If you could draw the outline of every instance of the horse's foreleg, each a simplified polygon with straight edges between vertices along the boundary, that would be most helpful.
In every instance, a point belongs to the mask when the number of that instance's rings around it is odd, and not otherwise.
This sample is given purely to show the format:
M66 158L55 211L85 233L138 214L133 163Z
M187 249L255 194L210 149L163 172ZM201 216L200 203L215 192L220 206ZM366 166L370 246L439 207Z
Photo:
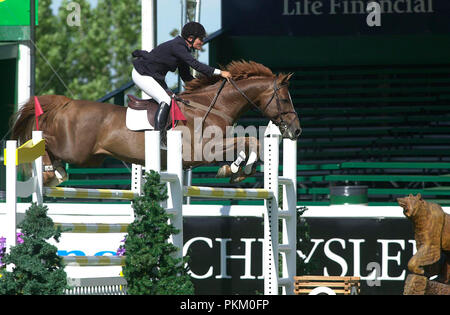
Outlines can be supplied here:
M259 145L258 141L255 151L250 149L249 157L244 168L244 174L248 176L249 176L253 175L256 171L256 163L258 159Z
M245 162L246 158L246 154L244 151L240 151L237 158L230 166L230 168L231 172L235 174L236 173L240 170L242 164Z
M256 172L256 163L258 159L259 143L255 137L239 137L231 139L226 139L224 146L224 152L227 157L234 157L237 153L237 158L229 165L223 165L217 173L216 177L231 177L230 182L233 183L239 182L252 175Z
M247 159L244 167L241 167L238 173L233 173L230 182L239 182L243 180L248 177L253 176L256 172L256 163L258 160L259 144L258 140L254 137L246 137L247 144L246 142Z

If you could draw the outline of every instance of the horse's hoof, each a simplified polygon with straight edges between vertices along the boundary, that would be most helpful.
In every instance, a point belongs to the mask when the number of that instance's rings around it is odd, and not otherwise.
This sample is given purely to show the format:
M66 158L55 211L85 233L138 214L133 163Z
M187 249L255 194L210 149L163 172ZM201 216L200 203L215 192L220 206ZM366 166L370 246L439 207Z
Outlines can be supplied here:
M50 177L46 177L48 178L44 179L44 185L48 187L54 187L58 186L61 182L54 176Z
M64 168L62 167L57 167L54 173L58 181L58 185L59 184L68 180L68 176Z
M248 169L244 168L244 172L245 176L250 177L254 176L256 173L256 165L253 165L251 168L250 172L247 175L247 170Z
M232 178L230 179L230 183L232 184L239 183L248 177L244 176L238 176L240 177Z
M233 184L238 183L242 181L246 178L248 177L246 176L241 173L235 173L237 174L233 174L230 178L230 183Z
M218 171L216 175L216 178L223 178L230 177L232 174L231 169L229 165L223 165Z

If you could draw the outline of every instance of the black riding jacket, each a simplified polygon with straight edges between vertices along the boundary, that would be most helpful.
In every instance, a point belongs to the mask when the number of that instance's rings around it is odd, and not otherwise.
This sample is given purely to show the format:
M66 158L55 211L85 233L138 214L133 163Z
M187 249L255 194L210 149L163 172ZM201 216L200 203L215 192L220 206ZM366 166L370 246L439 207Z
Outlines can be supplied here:
M214 72L215 68L211 67L200 62L193 57L187 44L181 36L177 36L177 37L159 45L149 52L144 50L134 50L131 56L136 57L133 62L134 67L139 74L151 76L165 89L167 89L167 85L165 82L165 77L168 71L174 72L178 68L180 76L184 82L191 81L194 77L190 74L189 67L191 67L197 71L207 76L212 76Z

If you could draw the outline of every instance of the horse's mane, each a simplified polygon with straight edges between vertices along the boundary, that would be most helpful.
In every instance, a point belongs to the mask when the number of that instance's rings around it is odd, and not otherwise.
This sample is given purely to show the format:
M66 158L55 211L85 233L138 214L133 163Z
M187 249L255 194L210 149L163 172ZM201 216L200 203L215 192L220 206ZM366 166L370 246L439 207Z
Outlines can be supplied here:
M249 78L249 77L258 76L274 77L275 76L271 70L265 66L259 63L252 61L233 61L227 65L224 70L228 71L232 74L232 79L236 81ZM200 89L214 84L221 80L223 78L220 76L216 76L208 77L202 75L186 83L185 90L182 94L187 94L191 93Z

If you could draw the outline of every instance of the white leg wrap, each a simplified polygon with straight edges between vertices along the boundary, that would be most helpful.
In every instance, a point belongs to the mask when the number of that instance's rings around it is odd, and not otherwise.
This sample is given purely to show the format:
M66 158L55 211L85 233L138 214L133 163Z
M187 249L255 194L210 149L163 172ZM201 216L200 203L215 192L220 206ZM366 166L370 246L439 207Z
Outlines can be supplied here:
M257 159L257 155L256 152L252 151L250 154L249 158L246 165L244 169L244 173L247 175L251 174L253 166Z
M238 172L239 168L239 165L246 159L246 155L245 152L241 151L239 154L238 158L231 164L231 169L232 173L234 173Z

